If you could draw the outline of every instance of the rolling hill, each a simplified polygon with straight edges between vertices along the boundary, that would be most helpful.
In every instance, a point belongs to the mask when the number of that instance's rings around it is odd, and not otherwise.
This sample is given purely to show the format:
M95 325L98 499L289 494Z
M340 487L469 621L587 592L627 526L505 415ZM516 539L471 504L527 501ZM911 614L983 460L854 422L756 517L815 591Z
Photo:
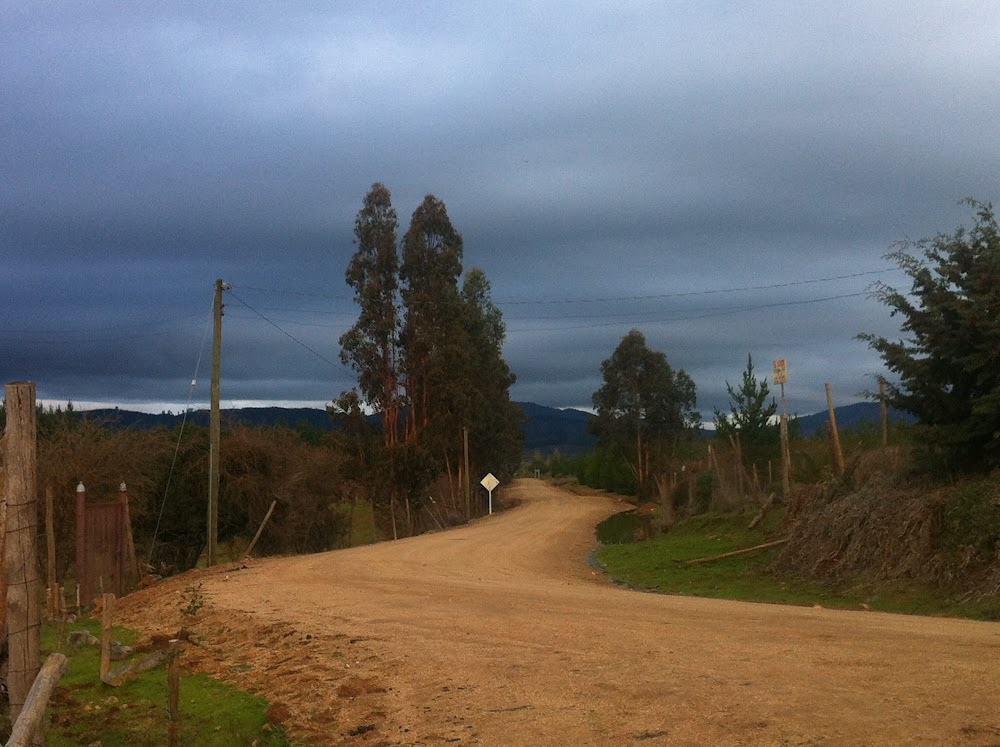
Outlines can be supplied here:
M524 451L529 454L537 451L545 455L557 450L566 455L584 453L595 447L596 439L588 429L588 422L593 417L590 413L573 409L561 409L525 402L519 404L525 413L524 434ZM326 411L318 408L294 408L265 407L222 410L223 423L233 422L256 426L273 426L304 427L326 431L333 430L336 426ZM98 419L114 427L129 428L173 428L182 422L183 414L166 412L157 414L137 412L115 408L79 412L82 417ZM879 405L871 401L837 407L835 411L839 428L843 430L865 422L875 424L879 423ZM824 412L797 417L799 432L805 437L825 432L828 415ZM207 427L209 418L208 410L194 410L188 414L188 422ZM890 415L894 420L913 421L906 413L892 410ZM709 438L712 432L706 429L703 434Z

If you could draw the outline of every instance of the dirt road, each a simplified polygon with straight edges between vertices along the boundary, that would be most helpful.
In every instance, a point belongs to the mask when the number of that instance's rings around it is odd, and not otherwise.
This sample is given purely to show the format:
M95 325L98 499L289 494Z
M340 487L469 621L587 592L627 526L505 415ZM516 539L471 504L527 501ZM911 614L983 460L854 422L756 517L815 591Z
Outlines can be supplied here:
M187 649L184 661L265 693L292 734L335 745L1000 745L1000 624L652 595L618 589L586 564L596 522L622 508L607 498L575 496L532 480L522 480L507 493L524 501L520 507L459 529L347 551L251 563L182 577L125 598L126 620L146 630L175 631L182 623L196 632L204 645Z

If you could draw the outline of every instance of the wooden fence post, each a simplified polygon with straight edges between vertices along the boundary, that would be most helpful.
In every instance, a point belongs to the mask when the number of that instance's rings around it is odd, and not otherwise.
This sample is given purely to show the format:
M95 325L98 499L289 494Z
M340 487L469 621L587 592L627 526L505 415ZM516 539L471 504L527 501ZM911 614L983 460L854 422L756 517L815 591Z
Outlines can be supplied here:
M7 510L5 466L3 462L3 450L4 440L0 437L0 467L0 490L2 494L2 500L0 500L0 635L6 640L7 632L7 593L8 579L6 553Z
M169 722L168 733L168 747L176 747L179 743L180 716L179 671L179 658L180 650L177 641L171 641L172 650L168 662L167 668L168 690L168 718Z
M30 382L7 383L5 390L7 415L4 454L6 480L7 528L5 553L8 573L7 606L8 641L8 674L7 681L12 723L16 721L24 706L29 691L39 671L39 582L35 544L35 534L37 530L37 420L35 383Z
M86 525L86 490L82 481L77 484L75 505L76 513L75 517L76 529L76 565L77 587L77 614L79 615L82 602L87 601L86 598L89 591L89 584L87 578L86 551L85 529Z
M56 543L54 525L54 496L51 484L47 484L45 488L46 510L47 565L47 584L48 588L47 603L47 617L51 620L58 616L58 605L55 598L58 588L56 573Z
M104 593L102 597L103 606L102 611L102 631L101 646L100 669L99 675L102 680L106 677L110 667L112 636L113 610L115 595L110 593Z

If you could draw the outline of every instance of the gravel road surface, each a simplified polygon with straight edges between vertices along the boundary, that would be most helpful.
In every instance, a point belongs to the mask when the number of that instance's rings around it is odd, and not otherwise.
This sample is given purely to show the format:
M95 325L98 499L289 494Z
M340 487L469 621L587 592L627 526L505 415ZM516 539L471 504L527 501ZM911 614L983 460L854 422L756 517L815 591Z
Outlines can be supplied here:
M200 645L187 645L182 662L264 694L272 702L271 719L285 724L293 738L331 745L910 745L1000 745L1000 624L645 594L616 587L587 563L597 521L626 507L607 497L574 495L537 480L518 480L505 493L520 506L457 529L345 551L251 562L184 574L121 600L123 622L150 633L189 629Z

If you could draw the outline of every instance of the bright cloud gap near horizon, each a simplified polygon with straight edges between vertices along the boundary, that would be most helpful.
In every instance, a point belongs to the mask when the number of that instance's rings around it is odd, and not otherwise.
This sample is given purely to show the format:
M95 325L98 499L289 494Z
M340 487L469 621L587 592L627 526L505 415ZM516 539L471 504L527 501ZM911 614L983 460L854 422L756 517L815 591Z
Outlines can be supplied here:
M504 356L518 377L511 398L556 407L590 408L603 361L633 326L696 382L702 418L729 407L725 382L738 383L749 352L762 379L776 357L789 359L788 411L805 415L825 409L824 383L831 382L838 406L863 399L883 365L856 334L900 335L897 320L865 293L872 282L905 283L883 258L896 241L951 232L972 218L960 199L996 200L1000 149L988 134L1000 119L999 5L867 0L847 6L743 6L570 3L485 6L446 2L431 7L251 7L225 0L205 6L82 6L68 9L32 0L10 6L0 36L0 83L6 95L0 123L1 374L6 381L33 379L46 403L96 403L155 412L207 406L207 335L215 278L231 283L223 334L223 406L303 403L322 408L356 381L339 363L338 338L358 316L343 274L351 255L353 219L373 181L389 186L403 231L425 193L441 197L465 242L464 266L484 268L509 330Z

